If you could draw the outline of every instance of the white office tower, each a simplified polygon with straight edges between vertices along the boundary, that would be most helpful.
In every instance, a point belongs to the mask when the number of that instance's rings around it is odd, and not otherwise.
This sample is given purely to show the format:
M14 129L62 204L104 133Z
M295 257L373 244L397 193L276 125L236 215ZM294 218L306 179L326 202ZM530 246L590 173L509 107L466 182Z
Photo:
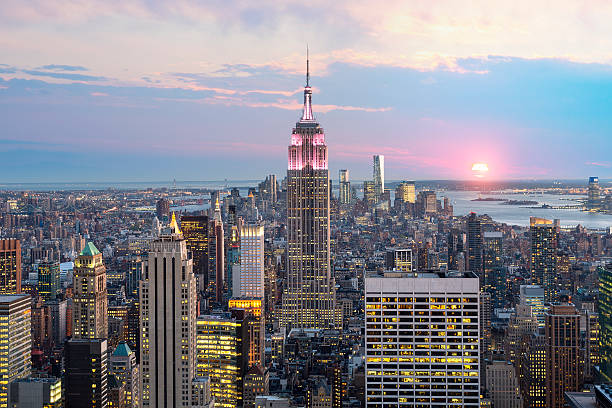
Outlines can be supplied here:
M349 204L351 201L351 193L349 177L349 170L345 169L341 169L339 172L339 200L340 204Z
M147 261L144 266L142 280L140 284L141 330L141 395L143 407L190 407L191 402L192 380L195 376L196 312L196 280L193 270L193 261L188 255L185 241L173 216L171 224L162 230L159 237L152 242Z
M240 273L233 276L233 297L264 298L264 227L259 225L242 225L240 232Z
M380 408L392 406L421 407L479 407L479 278L471 272L446 271L448 272L423 273L387 272L383 275L372 275L365 278L366 309L366 407L371 408Z
M377 200L384 191L385 187L384 178L384 155L373 155L373 174L374 190Z

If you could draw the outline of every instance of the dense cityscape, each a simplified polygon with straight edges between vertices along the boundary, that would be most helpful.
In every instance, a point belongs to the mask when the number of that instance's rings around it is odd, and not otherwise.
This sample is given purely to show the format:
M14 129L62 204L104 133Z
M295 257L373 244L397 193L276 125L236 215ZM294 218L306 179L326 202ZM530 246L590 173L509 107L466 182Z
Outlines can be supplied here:
M351 182L349 169L340 170L337 183L329 173L325 132L316 119L308 72L301 116L289 136L287 175L268 174L258 185L210 188L186 187L174 182L165 187L44 190L8 189L1 192L0 294L0 408L42 407L341 408L440 407L485 407L504 408L612 406L612 251L612 223L603 228L564 224L566 210L604 218L612 209L612 192L592 176L587 182L495 183L485 181L445 182L385 181L385 156L373 153L371 181ZM526 216L522 226L500 222L485 213L454 214L453 190L479 191L471 203L510 206ZM538 197L545 193L565 197L562 205L541 204ZM534 216L544 210L556 211L557 219ZM499 198L512 193L517 199Z

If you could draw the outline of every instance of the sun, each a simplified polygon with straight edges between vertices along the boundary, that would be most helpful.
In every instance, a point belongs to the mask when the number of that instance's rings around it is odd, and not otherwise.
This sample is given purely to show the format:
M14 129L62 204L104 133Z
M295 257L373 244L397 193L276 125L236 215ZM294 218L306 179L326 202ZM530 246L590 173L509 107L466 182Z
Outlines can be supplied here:
M488 165L487 163L481 162L476 162L478 163L473 163L472 168L472 173L473 171L475 177L482 178L487 174L489 170Z

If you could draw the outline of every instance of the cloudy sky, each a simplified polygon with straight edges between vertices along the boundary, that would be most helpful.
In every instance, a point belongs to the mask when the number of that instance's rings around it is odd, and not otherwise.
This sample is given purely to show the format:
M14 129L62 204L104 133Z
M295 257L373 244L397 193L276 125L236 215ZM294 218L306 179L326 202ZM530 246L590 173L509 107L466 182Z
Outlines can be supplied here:
M474 162L488 162L492 179L612 177L612 1L450 1L353 1L111 0L1 0L0 5L0 166L4 182L261 179L268 173L284 174L291 127L300 116L306 48L309 44L315 115L326 131L332 176L345 167L356 180L371 176L371 154L385 154L387 179L464 179L473 177L471 167Z

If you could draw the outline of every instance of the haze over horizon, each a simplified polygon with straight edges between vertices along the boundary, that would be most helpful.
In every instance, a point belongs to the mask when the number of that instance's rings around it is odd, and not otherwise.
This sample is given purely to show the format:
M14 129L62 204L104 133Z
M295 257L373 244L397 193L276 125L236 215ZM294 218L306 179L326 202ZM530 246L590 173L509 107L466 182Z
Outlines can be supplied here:
M384 154L387 179L473 180L472 164L487 163L489 180L612 178L611 148L612 42L612 4L597 1L587 4L566 3L553 9L543 3L522 1L502 5L478 0L469 7L458 1L424 2L385 2L385 7L373 8L366 2L293 2L263 1L252 7L248 2L73 1L63 0L22 2L11 0L0 3L0 119L4 125L0 141L1 168L6 182L66 182L253 179L270 173L285 174L291 128L300 117L306 42L310 47L314 113L326 132L331 176L336 181L339 168L348 168L353 179L371 178L372 154Z

